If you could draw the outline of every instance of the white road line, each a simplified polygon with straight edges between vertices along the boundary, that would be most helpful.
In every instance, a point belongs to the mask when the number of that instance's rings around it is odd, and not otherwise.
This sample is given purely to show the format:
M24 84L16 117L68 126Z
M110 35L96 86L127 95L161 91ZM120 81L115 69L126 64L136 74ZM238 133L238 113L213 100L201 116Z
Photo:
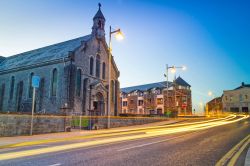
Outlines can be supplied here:
M48 165L51 166L60 166L62 164L59 163L55 163L57 164Z
M117 150L118 151L123 151L132 149L137 148L138 148L151 145L155 144L160 143L171 140L183 137L187 135L193 134L195 132L191 132L193 133L190 133L183 135L167 139L153 142L143 144L130 147L124 148Z

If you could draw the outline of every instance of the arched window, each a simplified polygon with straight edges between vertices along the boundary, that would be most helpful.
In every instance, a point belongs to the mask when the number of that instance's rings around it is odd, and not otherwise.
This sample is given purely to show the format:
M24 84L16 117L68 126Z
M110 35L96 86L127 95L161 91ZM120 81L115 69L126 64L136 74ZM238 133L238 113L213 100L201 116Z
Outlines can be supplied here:
M32 78L34 75L34 73L31 73L29 79L29 98L32 98L33 91L32 82Z
M93 68L94 70L93 66L94 68L93 64L94 66L94 60L92 56L90 59L90 75L93 75Z
M99 53L96 57L96 77L100 78L100 56Z
M77 72L76 78L77 76L76 81L76 92L77 96L80 96L81 92L81 69L78 69Z
M20 81L17 85L17 90L16 94L17 98L17 104L16 111L18 112L22 111L21 106L22 102L23 90L23 81Z
M0 111L3 111L4 95L5 93L5 84L2 84L0 87Z
M10 100L14 99L13 98L14 90L15 78L13 75L11 78L10 92Z
M115 88L114 85L115 87L114 82L112 79L111 84L111 100L114 104L114 96Z
M57 91L57 87L58 75L57 69L54 69L52 73L52 89L51 94L52 96L56 96Z
M85 78L83 84L83 110L81 111L86 112L87 97L87 94L88 90L87 92L88 87L88 83L89 79L87 78Z
M106 75L105 71L106 73L106 67L105 62L103 62L102 67L102 79L105 79Z

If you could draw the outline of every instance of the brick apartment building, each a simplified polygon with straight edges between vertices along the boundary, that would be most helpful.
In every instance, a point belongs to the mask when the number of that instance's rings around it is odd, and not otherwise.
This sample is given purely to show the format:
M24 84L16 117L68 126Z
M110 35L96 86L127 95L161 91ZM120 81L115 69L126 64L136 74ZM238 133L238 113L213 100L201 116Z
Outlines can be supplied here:
M222 97L217 97L209 101L206 105L206 114L211 114L209 115L213 114L211 115L215 114L222 113Z
M130 87L122 88L121 91L121 106L122 108L121 113L124 114L150 115L162 115L168 110L173 115L192 115L192 105L191 86L179 76L174 82L169 82L169 87L167 91L166 81L164 82L160 82Z

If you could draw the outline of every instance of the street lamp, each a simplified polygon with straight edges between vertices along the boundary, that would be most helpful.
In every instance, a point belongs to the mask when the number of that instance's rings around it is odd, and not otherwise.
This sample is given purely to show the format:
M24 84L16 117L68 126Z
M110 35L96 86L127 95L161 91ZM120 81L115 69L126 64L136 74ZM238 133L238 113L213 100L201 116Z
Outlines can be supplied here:
M178 66L168 66L168 63L166 66L166 74L163 75L166 77L167 81L167 107L166 105L167 109L168 112L168 106L169 108L168 103L169 105L168 98L168 90L169 86L168 81L168 71L170 70L171 73L175 74L176 73L176 69L180 69L184 71L188 68L185 66L180 66L182 67ZM175 101L175 108L176 106L176 96L174 93Z
M121 40L124 39L124 35L122 33L120 29L119 29L112 31L112 29L110 25L109 38L109 56L108 54L109 58L109 62L107 63L109 63L108 67L109 65L108 74L109 72L108 77L108 82L109 86L108 91L108 123L107 128L110 128L110 121L111 103L110 99L111 101L111 67L112 49L111 44L112 34L115 34L115 36L117 40Z

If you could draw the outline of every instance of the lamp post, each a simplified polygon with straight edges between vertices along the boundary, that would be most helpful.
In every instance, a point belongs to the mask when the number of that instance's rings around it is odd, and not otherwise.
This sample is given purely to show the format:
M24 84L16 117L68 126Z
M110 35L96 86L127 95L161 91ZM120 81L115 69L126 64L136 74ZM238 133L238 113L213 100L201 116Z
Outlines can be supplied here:
M168 98L168 91L169 85L168 80L168 76L169 68L172 73L176 73L176 69L179 69L186 70L186 67L184 66L178 67L180 66L168 66L168 64L166 64L166 74L163 75L166 77L167 81L167 103L166 108L167 106L167 112L168 110L169 105ZM176 108L176 96L174 93L175 101L174 99L175 105ZM175 94L175 88L173 85L174 91ZM175 80L174 81L175 83Z
M107 128L110 128L110 120L111 104L111 66L112 60L111 62L112 56L112 46L111 44L112 34L116 34L116 39L121 40L124 38L124 37L120 29L119 29L112 31L112 29L110 25L109 34L109 43L108 48L109 53L108 57L109 55L108 62L109 65L108 74L109 72L108 77L108 87L109 85L108 92L108 121Z

